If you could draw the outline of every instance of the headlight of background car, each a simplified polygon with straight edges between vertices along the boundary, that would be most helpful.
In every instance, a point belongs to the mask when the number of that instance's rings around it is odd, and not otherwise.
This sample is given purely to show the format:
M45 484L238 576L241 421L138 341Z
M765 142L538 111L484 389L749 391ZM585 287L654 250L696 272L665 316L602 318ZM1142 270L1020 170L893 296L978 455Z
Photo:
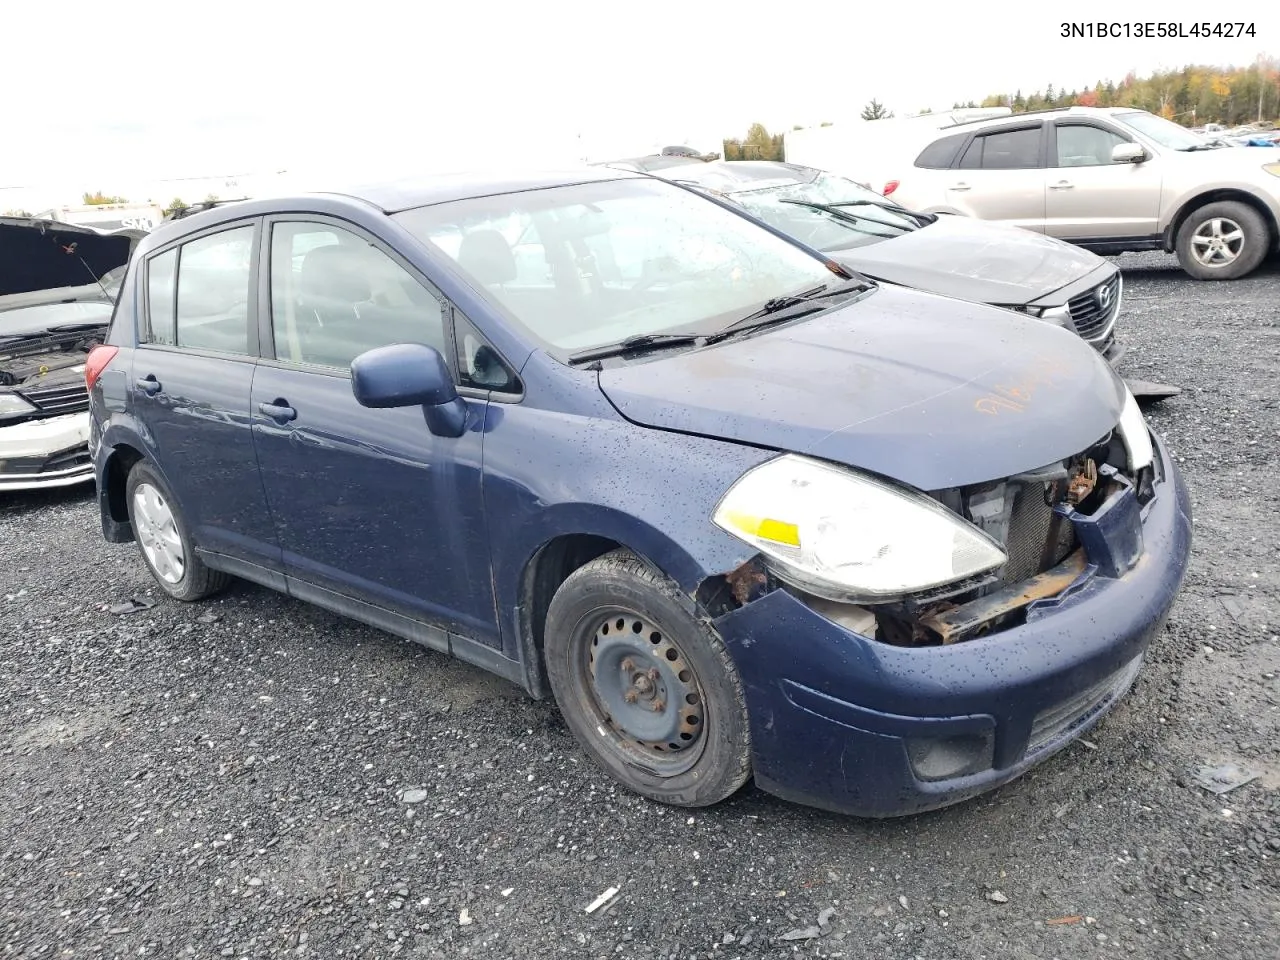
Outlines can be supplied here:
M1031 306L1026 305L1010 307L1014 311L1065 327L1070 319L1069 307L1065 304L1053 307Z
M1118 430L1128 458L1129 470L1134 473L1152 464L1154 454L1153 447L1148 427L1138 404L1130 389L1125 385L1125 397L1118 426Z
M0 394L0 421L11 418L29 414L37 408L18 395L9 393Z
M718 526L764 553L777 577L817 596L843 602L882 602L972 577L1000 566L1008 559L1003 549L991 538L931 498L833 465L788 453L752 469L737 480L715 508L713 519Z

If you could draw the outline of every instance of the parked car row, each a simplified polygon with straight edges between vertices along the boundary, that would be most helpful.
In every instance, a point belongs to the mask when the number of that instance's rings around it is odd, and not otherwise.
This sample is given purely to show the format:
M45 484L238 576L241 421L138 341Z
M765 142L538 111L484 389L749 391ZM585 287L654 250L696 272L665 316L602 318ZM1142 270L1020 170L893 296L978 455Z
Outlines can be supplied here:
M159 588L177 601L199 601L241 576L480 665L556 703L586 753L628 789L669 804L700 807L727 798L750 778L779 796L863 816L893 816L955 803L1016 777L1090 729L1131 686L1185 574L1191 534L1188 496L1172 457L1149 429L1131 391L1079 328L1029 316L1116 283L1109 324L1120 293L1113 267L1020 236L1021 245L854 193L810 202L801 188L852 189L805 173L746 166L736 176L765 178L768 204L807 217L773 226L723 181L712 190L609 167L506 177L460 176L218 206L163 223L134 250L105 342L88 353L89 437L103 537L136 543ZM1018 312L910 288L961 285ZM943 262L929 252L967 235L974 259ZM1037 257L1059 272L1038 279Z

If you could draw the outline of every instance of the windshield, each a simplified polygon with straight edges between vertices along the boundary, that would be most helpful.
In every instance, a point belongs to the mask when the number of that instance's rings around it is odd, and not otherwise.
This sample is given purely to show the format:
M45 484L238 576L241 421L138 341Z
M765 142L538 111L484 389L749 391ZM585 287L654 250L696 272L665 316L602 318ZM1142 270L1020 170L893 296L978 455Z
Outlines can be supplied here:
M447 254L472 281L544 346L565 353L663 332L713 332L773 298L803 291L838 279L822 261L717 204L681 188L658 180L631 178L452 201L407 211L394 216L412 234Z
M846 178L823 173L809 183L788 183L728 194L729 198L772 226L820 250L832 252L883 241L920 228L918 222L906 215L893 212L880 205L892 203L884 197ZM838 207L838 213L800 205L795 202Z
M1171 121L1145 111L1133 111L1114 115L1114 119L1122 123L1143 136L1166 148L1177 150L1188 150L1194 148L1203 148L1211 144L1207 139Z
M110 303L98 302L69 302L37 305L0 312L0 338L43 334L51 328L67 325L94 324L106 325L110 320L113 308Z

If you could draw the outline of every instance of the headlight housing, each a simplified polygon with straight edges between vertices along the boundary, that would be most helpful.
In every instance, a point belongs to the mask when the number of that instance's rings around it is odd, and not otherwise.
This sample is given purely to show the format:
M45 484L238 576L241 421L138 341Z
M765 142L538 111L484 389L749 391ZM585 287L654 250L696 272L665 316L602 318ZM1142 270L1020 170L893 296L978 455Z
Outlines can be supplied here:
M1149 429L1137 401L1129 388L1125 385L1125 397L1118 426L1118 431L1126 452L1130 472L1135 473L1152 464L1154 457L1154 451Z
M1066 328L1070 318L1070 310L1066 304L1049 307L1024 305L1011 307L1013 311L1028 315Z
M0 420L27 415L38 409L19 395L11 393L0 393Z
M1008 556L998 543L951 511L926 496L835 465L788 453L753 468L737 480L716 506L713 523L762 552L778 578L819 597L847 603L884 602L974 577L1003 565Z
M1274 162L1263 165L1263 170L1274 176L1280 177L1280 162Z

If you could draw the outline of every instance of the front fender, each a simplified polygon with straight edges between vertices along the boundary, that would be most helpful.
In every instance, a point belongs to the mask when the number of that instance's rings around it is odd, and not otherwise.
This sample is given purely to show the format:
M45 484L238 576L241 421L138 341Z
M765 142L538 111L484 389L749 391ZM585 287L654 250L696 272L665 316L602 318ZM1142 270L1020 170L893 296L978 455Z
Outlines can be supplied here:
M639 426L619 417L592 384L592 393L579 397L596 408L574 414L522 405L489 404L491 422L486 427L484 496L496 599L506 655L515 659L529 656L521 613L528 570L541 551L556 538L579 535L599 537L630 548L675 581L691 598L706 577L731 571L754 555L754 550L716 527L710 518L720 497L747 469L777 454L772 450Z

